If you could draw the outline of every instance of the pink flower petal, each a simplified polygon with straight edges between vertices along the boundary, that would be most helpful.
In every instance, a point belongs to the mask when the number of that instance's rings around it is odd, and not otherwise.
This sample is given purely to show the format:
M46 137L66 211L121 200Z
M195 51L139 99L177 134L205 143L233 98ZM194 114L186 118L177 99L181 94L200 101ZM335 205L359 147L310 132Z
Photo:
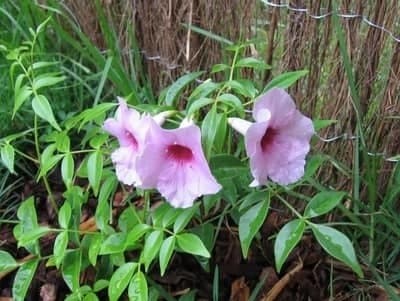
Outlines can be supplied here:
M171 130L166 130L161 128L154 123L152 123L146 140L146 144L142 154L137 162L137 171L142 182L141 188L157 188L160 192L173 207L190 207L198 196L206 194L212 194L218 192L221 188L212 175L205 158L202 150L200 129L194 125L186 125L183 127Z
M310 140L314 132L312 121L297 110L293 101L289 95L282 89L272 89L258 99L254 105L253 116L256 122L251 125L245 133L245 143L247 155L249 156L251 172L254 178L250 186L256 186L265 184L269 179L280 184L285 185L293 183L300 179L304 175L305 158L310 149Z

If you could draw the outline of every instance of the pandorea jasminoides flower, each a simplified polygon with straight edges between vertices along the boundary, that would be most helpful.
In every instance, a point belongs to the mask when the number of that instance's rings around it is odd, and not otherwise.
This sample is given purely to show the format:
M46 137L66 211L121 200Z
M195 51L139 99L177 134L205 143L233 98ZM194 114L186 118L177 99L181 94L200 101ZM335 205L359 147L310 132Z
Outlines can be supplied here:
M112 153L111 158L115 165L117 178L126 185L137 185L141 183L136 171L136 160L143 147L143 143L149 124L150 116L142 115L134 109L129 109L126 103L122 98L118 98L119 102L119 106L117 110L114 118L110 118L105 121L103 128L118 139L120 147Z
M245 145L247 154L250 160L250 167L254 179L250 186L257 186L265 184L269 179L280 184L285 185L295 182L304 175L305 158L310 148L310 140L314 132L312 121L297 110L294 101L283 89L276 88L270 90L255 102L252 113L255 123L253 123L237 118L229 118L230 125L236 130L245 136Z
M200 129L195 125L184 121L180 128L169 130L163 129L154 122L151 123L141 157L137 162L137 173L140 175L141 183L140 187L145 189L150 188L156 188L166 199L172 206L185 208L192 206L195 199L202 195L217 193L221 188L212 175L202 150Z

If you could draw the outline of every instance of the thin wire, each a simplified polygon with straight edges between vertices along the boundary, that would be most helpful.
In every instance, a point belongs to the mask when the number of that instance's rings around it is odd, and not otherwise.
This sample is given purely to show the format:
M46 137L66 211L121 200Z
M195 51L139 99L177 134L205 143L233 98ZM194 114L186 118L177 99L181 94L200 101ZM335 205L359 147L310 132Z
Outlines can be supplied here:
M333 10L328 12L326 8L321 9L326 12L320 15L315 15L309 12L309 8L299 8L293 7L288 3L281 3L279 4L271 2L268 0L261 0L266 5L272 7L281 8L285 8L291 11L304 13L311 18L319 20L330 16L334 14ZM359 18L365 23L377 29L381 30L387 34L396 42L400 43L400 37L396 36L393 32L381 25L377 24L373 22L363 15L350 12L351 13L338 13L337 16L348 19L352 19Z

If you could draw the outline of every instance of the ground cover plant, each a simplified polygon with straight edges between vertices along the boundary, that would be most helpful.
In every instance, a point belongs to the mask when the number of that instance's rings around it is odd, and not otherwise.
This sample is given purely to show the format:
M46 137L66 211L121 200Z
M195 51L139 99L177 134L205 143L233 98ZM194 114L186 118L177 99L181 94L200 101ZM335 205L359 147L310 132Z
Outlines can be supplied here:
M233 42L206 30L186 24L182 26L223 44L224 60L206 70L187 72L158 92L151 91L152 84L143 67L142 55L133 31L128 31L130 51L127 56L100 2L95 0L95 7L106 45L101 49L83 33L63 3L49 0L47 4L6 1L1 8L3 28L14 27L12 31L2 30L0 43L3 90L2 119L7 126L1 129L0 148L3 178L0 186L1 226L0 272L1 294L14 300L254 300L367 300L379 298L398 298L396 267L399 249L395 241L399 233L396 204L399 192L397 163L392 163L385 191L379 188L378 171L385 158L371 155L367 134L370 126L360 103L360 96L339 15L332 16L335 35L348 83L355 115L354 124L355 139L351 166L318 150L319 133L338 121L313 118L302 111L288 90L308 74L308 69L277 73L271 80L263 81L273 67L250 51L266 49L265 42L257 38ZM319 179L320 172L327 166L353 182L350 189Z

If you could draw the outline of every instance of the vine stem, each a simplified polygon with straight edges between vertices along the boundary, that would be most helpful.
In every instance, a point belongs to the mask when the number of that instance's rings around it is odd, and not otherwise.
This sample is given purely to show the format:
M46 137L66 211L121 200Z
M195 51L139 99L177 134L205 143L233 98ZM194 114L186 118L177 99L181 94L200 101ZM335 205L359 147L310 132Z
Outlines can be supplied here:
M40 165L41 159L41 155L39 146L38 127L37 115L35 113L34 118L34 133L35 147L39 163ZM55 200L48 181L46 176L44 176L42 177L48 196L49 200L52 206L56 213L58 213L58 207Z

